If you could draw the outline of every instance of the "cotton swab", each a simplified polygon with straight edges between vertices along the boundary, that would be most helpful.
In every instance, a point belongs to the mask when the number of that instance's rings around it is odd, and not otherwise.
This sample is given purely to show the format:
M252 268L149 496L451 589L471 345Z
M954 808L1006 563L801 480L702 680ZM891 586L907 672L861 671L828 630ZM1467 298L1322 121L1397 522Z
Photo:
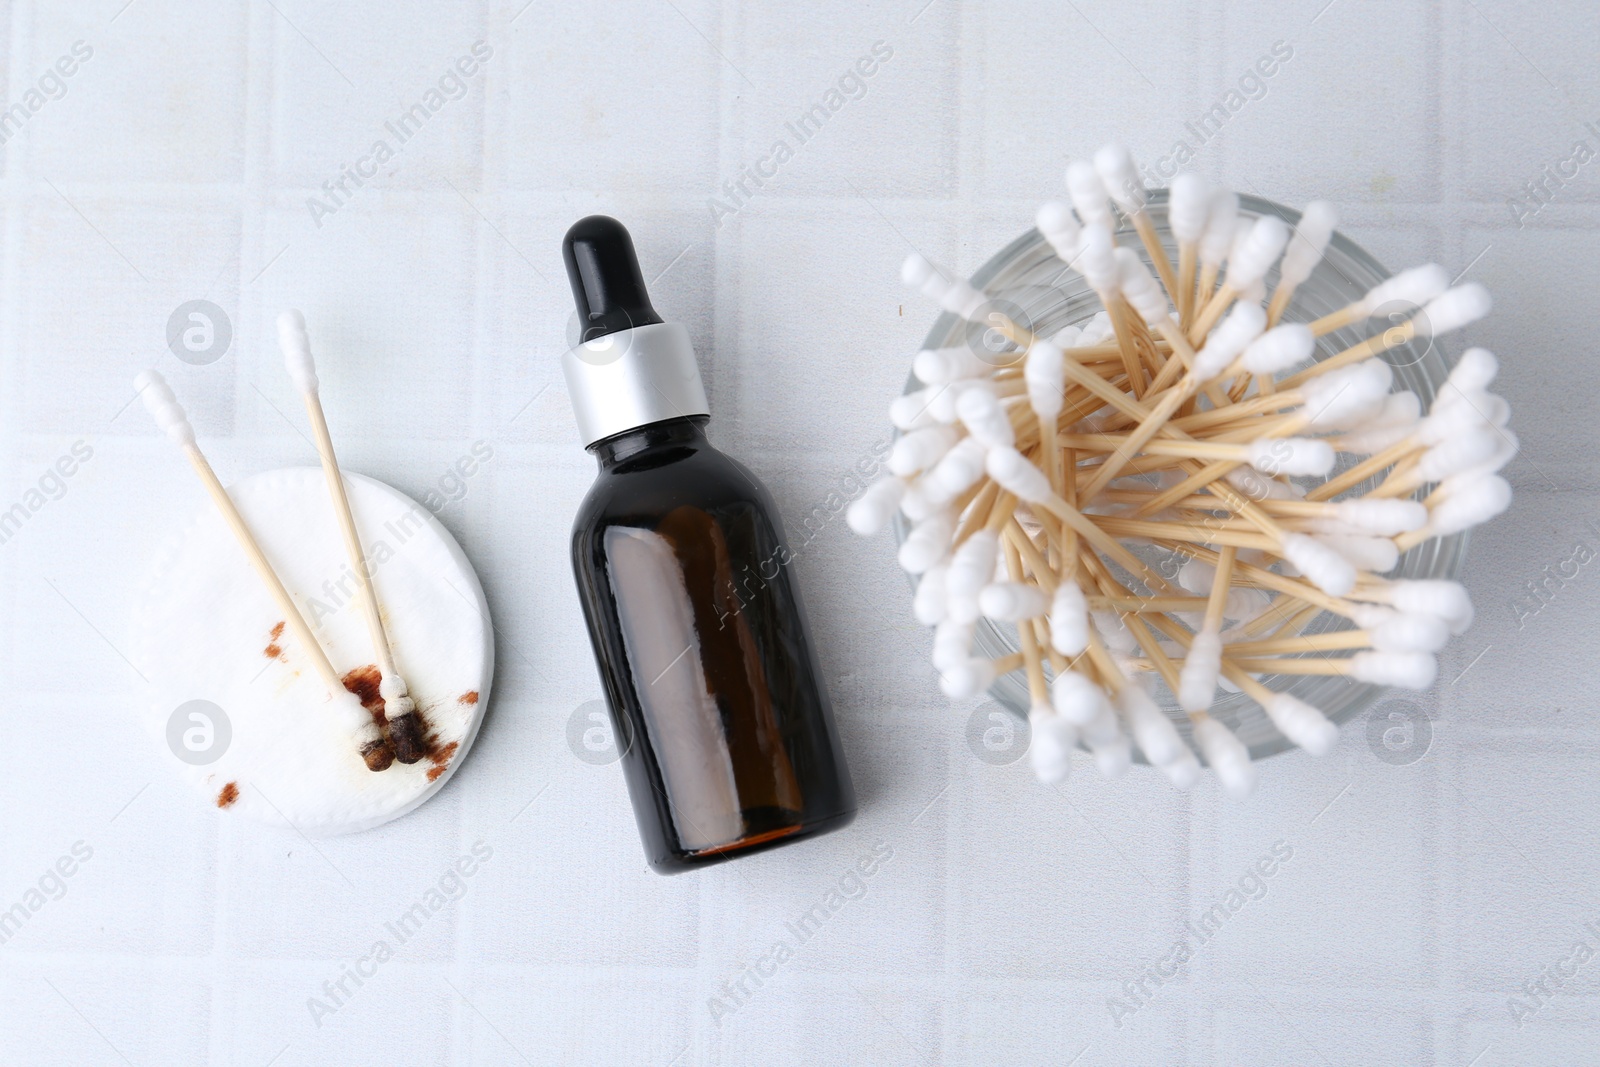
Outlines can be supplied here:
M403 764L418 763L426 754L424 731L406 683L396 666L371 579L371 568L357 530L320 400L319 383L302 313L292 309L282 313L277 322L280 344L289 376L302 395L350 565L355 574L359 600L380 673L379 692L384 701L388 737L397 760Z
M1268 324L1275 325L1287 308L1296 289L1311 276L1312 271L1321 260L1337 224L1337 211L1331 203L1317 199L1306 206L1284 253L1280 266L1279 280L1268 309Z
M134 386L162 430L184 452L227 525L284 616L284 621L327 688L332 711L343 729L348 732L368 769L375 772L389 768L396 755L357 696L346 689L298 608L199 447L186 414L162 375L152 368L136 376Z

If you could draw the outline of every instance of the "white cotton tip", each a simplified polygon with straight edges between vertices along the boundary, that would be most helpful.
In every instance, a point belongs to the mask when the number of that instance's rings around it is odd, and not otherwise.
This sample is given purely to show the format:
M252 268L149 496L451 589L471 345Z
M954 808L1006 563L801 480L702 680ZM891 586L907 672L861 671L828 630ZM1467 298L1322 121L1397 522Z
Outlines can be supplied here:
M1271 598L1264 590L1248 587L1235 587L1229 591L1224 608L1224 617L1241 624L1254 620L1271 605Z
M1313 756L1323 756L1332 750L1338 739L1338 728L1317 708L1287 693L1276 693L1268 700L1265 709L1274 726L1291 742L1299 746Z
M1451 625L1453 634L1463 632L1455 625L1464 620L1470 620L1474 613L1470 598L1464 586L1455 581L1432 579L1397 580L1388 586L1388 598L1393 607L1402 612L1414 612L1435 615Z
M965 625L975 625L981 617L981 612L978 606L977 594L953 594L948 591L948 575L947 577L946 612L948 621Z
M1209 708L1215 695L1217 679L1220 674L1223 646L1219 633L1211 629L1203 629L1194 636L1180 672L1179 680L1178 703L1183 710L1192 714L1202 712Z
M1367 455L1381 451L1399 442L1418 430L1422 424L1420 417L1421 403L1416 394L1409 391L1386 394L1382 404L1347 432L1337 437L1334 442L1341 451Z
M1317 428L1341 428L1355 425L1369 418L1382 407L1392 380L1392 371L1381 359L1367 359L1353 366L1342 368L1308 380L1299 388L1305 400L1301 413Z
M1239 200L1236 194L1228 190L1218 190L1211 198L1208 217L1201 239L1199 254L1202 265L1215 268L1220 266L1227 256L1233 243L1238 215Z
M134 387L158 425L170 440L182 447L195 444L195 433L175 395L159 371L152 368L139 373L134 380Z
M1223 372L1265 329L1266 317L1262 307L1253 303L1238 303L1212 331L1197 354L1193 374L1202 381L1210 380Z
M946 619L936 625L934 631L932 657L933 666L941 672L970 660L975 627L973 623Z
M953 380L946 383L943 389L935 393L930 401L929 410L938 424L953 425L960 421L956 406L962 393L970 389L979 389L992 390L993 386L987 380L974 378Z
M975 602L983 588L994 580L998 561L999 536L990 530L980 529L966 538L953 554L946 580L947 596L952 599L969 598Z
M1459 476L1467 480L1465 484L1451 487L1450 496L1432 510L1428 531L1439 536L1445 536L1471 528L1499 515L1509 507L1512 497L1511 487L1504 479L1494 474L1473 474Z
M1064 202L1053 200L1042 204L1035 216L1036 225L1057 256L1065 263L1070 263L1076 257L1082 229L1077 219L1073 216L1071 208Z
M922 522L945 508L947 502L932 495L918 482L908 482L900 502L899 508L902 514L913 524Z
M1086 230L1096 228L1110 228L1113 224L1109 195L1097 171L1090 162L1078 160L1069 163L1065 173L1065 183L1072 203Z
M1063 351L1055 342L1036 339L1028 350L1023 370L1030 406L1041 419L1054 420L1060 415L1064 402L1065 376Z
M957 413L970 434L988 448L1011 448L1015 442L1014 430L1002 404L992 391L985 389L969 389L962 392L957 402Z
M1436 482L1478 466L1494 458L1499 447L1499 439L1496 431L1484 424L1477 429L1444 439L1422 453L1413 470L1413 478L1421 482Z
M1429 614L1401 613L1392 615L1371 629L1370 636L1374 650L1382 652L1410 652L1435 653L1442 649L1450 637L1449 628L1442 619Z
M1053 650L1064 656L1077 656L1087 648L1089 620L1086 599L1081 589L1074 581L1060 583L1053 597L1048 618Z
M996 671L991 661L983 659L972 659L940 670L940 687L946 696L954 700L968 699L978 696L990 687L996 679Z
M1351 382L1354 390L1363 394L1357 421L1364 421L1371 418L1381 410L1394 380L1393 368L1381 358L1369 358L1346 368L1352 375Z
M1362 424L1362 428L1402 426L1411 427L1418 423L1421 413L1421 402L1417 394L1408 390L1386 394L1383 406L1371 416L1367 422Z
M1496 429L1495 434L1496 447L1493 454L1484 461L1458 473L1446 481L1459 481L1473 474L1493 474L1501 470L1519 451L1519 440L1516 435L1508 430Z
M1332 439L1340 451L1361 455L1371 455L1384 450L1406 439L1413 431L1414 425L1373 426L1369 423L1364 423L1353 430Z
M1049 704L1033 706L1029 715L1030 734L1029 757L1032 768L1041 782L1048 785L1060 784L1070 776L1072 755L1077 746L1078 732L1072 725L1053 713Z
M958 279L948 285L939 299L941 308L969 321L975 320L989 304L989 298L983 293L972 286L965 279ZM992 324L986 321L981 324L987 326Z
M1191 244L1199 240L1204 230L1210 207L1211 189L1208 182L1198 174L1186 172L1173 179L1169 192L1168 211L1169 223L1175 238L1182 245Z
M1146 192L1140 179L1133 159L1127 147L1119 143L1111 143L1098 150L1093 159L1094 167L1109 195L1124 212L1130 215L1142 209L1146 201Z
M1486 288L1474 281L1449 290L1427 303L1412 319L1418 338L1435 337L1459 329L1486 316L1492 308L1492 300Z
M945 582L949 564L941 561L924 571L917 583L913 599L913 616L924 626L935 626L944 621L947 615Z
M1101 717L1109 708L1109 702L1103 689L1080 674L1070 670L1059 673L1051 684L1051 698L1054 711L1065 721L1078 726L1087 727Z
M952 501L977 483L983 475L987 449L981 441L971 436L962 439L939 459L922 479L925 491L945 502Z
M1504 428L1509 422L1511 411L1509 403L1502 397L1481 391L1472 395L1472 402L1479 406L1486 421L1499 428ZM1463 402L1467 401L1467 395L1462 395Z
M1432 446L1468 434L1476 430L1488 430L1489 424L1473 404L1458 401L1451 403L1442 396L1434 402L1428 415L1419 422L1414 433L1417 443Z
M974 594L954 594L949 591L947 572L946 581L945 606L945 623L969 627L975 626L982 616L978 606L978 597Z
M906 490L906 482L894 477L885 477L871 484L846 510L846 521L850 528L859 535L869 536L880 531L888 524L894 513L899 507Z
M1225 477L1225 481L1253 501L1268 499L1293 499L1296 495L1293 487L1289 484L1277 480L1249 467L1241 467L1231 470Z
M1099 344L1108 340L1113 336L1114 330L1107 312L1103 309L1098 311L1082 326L1078 344L1083 345L1090 345Z
M1131 744L1126 736L1119 734L1112 739L1098 744L1091 743L1091 749L1095 762L1097 771L1105 778L1110 779L1118 778L1128 770L1132 761Z
M1371 289L1357 305L1357 309L1367 317L1380 312L1389 313L1395 304L1422 306L1446 291L1450 284L1450 276L1444 268L1436 264L1427 264L1406 270L1388 279Z
M991 583L980 591L978 603L983 615L996 621L1013 622L1045 616L1051 604L1044 591L1037 586L1024 583L1007 581Z
M1166 295L1135 252L1130 249L1118 247L1115 251L1120 289L1124 297L1139 315L1147 322L1154 324L1170 317L1171 310Z
M989 451L986 463L987 473L1004 489L1025 502L1034 503L1048 500L1054 495L1048 477L1014 448L994 448Z
M1262 279L1270 267L1284 251L1290 235L1289 229L1282 219L1271 214L1255 219L1247 238L1230 255L1225 280L1228 285L1237 290L1245 289Z
M1136 637L1128 628L1119 614L1113 611L1092 611L1090 615L1096 631L1100 635L1101 639L1112 652L1126 656L1136 651L1139 647Z
M1481 347L1472 347L1463 352L1448 375L1447 382L1464 394L1471 395L1487 388L1494 380L1498 371L1498 359L1488 350Z
M1395 617L1398 613L1392 608L1380 604L1362 603L1353 603L1350 607L1349 617L1361 628L1370 630Z
M912 574L921 574L944 557L949 548L954 529L954 518L945 512L939 512L914 525L899 548L897 558L903 569Z
M1250 343L1242 355L1243 367L1252 374L1269 375L1286 369L1310 357L1315 347L1315 339L1307 325L1299 323L1279 325L1262 334Z
M905 433L896 440L890 451L885 465L892 474L902 477L906 477L931 467L959 440L957 432L951 427L936 425Z
M917 288L926 296L937 301L943 308L964 317L984 302L984 298L966 282L952 277L915 252L907 257L902 267L902 281Z
M1085 228L1079 244L1079 254L1075 265L1092 289L1098 294L1109 295L1117 291L1119 283L1119 269L1114 253L1114 244L1109 227L1102 225L1092 225Z
M891 424L903 431L907 431L933 425L938 422L930 410L931 401L948 386L942 385L933 385L896 397L890 404L889 413Z
M931 278L937 277L939 273L932 263L919 253L913 252L908 255L903 262L900 275L903 284L911 288L922 289Z
M1391 652L1368 651L1356 653L1351 659L1350 674L1355 679L1373 684L1391 686L1412 690L1425 690L1433 684L1437 675L1437 665L1434 655L1420 652Z
M1158 765L1158 769L1167 775L1172 784L1181 791L1187 792L1196 786L1202 777L1202 769L1194 753L1185 746L1175 759Z
M1190 593L1201 596L1208 596L1213 585L1216 571L1212 565L1196 559L1189 559L1180 566L1177 576L1177 580L1181 588Z
M295 386L302 394L316 392L319 385L303 314L298 310L290 309L281 313L276 321L280 346L288 374Z
M1321 260L1338 221L1337 209L1328 201L1317 199L1306 206L1285 251L1280 271L1280 285L1297 286L1306 280Z
M1116 703L1133 736L1134 740L1149 762L1160 767L1178 761L1188 750L1176 728L1142 687L1130 684L1124 687L1119 694Z
M1082 326L1068 325L1057 331L1050 339L1057 348L1064 349L1075 347L1080 344L1084 330Z
M326 706L339 719L341 728L349 734L357 749L361 751L382 741L382 733L357 696L344 690L332 696Z
M1194 739L1207 763L1217 775L1224 789L1233 797L1242 798L1252 793L1257 783L1257 773L1246 746L1220 722L1208 716L1193 723Z
M1374 498L1368 499L1363 498L1339 502L1334 506L1334 514L1340 522L1371 535L1386 537L1422 528L1428 521L1428 509L1418 501Z
M1068 719L1079 727L1083 740L1094 750L1126 737L1120 721L1110 698L1099 686L1089 683L1097 696L1093 702L1094 712L1086 719L1079 721Z
M919 254L913 252L903 263L901 275L903 282L918 289L926 296L937 301L943 309L967 319L986 303L986 298L963 279L954 279Z
M1304 476L1320 476L1328 474L1333 468L1336 458L1333 448L1325 441L1315 438L1269 438L1250 442L1248 448L1250 465L1267 475Z
M1290 533L1283 538L1282 551L1284 558L1320 589L1333 596L1345 596L1354 586L1356 575L1355 568L1336 551L1307 535Z
M1465 392L1447 383L1433 399L1430 415L1442 415L1447 412L1470 411L1481 422L1499 427L1505 426L1509 421L1510 407L1504 398L1481 389Z
M969 346L954 346L945 348L920 350L913 358L912 369L918 380L931 385L935 385L962 379L988 377L995 368L979 357Z
M1358 570L1382 574L1394 568L1398 563L1400 552L1394 541L1388 537L1368 536L1334 533L1316 535L1315 539L1332 549Z
M1255 221L1252 217L1241 216L1236 218L1233 238L1227 256L1226 262L1230 264L1243 250L1251 235Z

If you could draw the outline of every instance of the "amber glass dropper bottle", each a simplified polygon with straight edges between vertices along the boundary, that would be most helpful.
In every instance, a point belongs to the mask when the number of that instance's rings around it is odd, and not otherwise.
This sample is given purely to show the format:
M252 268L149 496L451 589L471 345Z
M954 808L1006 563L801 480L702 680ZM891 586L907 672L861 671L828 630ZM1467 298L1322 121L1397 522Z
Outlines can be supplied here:
M579 341L562 362L585 447L598 459L599 472L575 519L571 545L575 575L648 863L659 873L674 873L796 841L844 826L854 817L855 798L773 500L751 471L713 447L704 432L710 412L688 333L681 325L664 322L651 306L630 236L612 217L594 216L578 221L565 236L563 253L577 308Z

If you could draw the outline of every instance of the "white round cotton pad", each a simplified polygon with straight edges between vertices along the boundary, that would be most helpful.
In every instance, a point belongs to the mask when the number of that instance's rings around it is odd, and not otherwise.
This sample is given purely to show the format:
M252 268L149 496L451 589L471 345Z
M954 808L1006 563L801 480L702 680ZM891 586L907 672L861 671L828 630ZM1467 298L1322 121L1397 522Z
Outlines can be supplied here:
M449 533L421 506L384 483L346 472L346 491L373 567L372 577L399 668L424 720L429 754L422 762L370 772L329 709L329 695L217 511L208 503L169 543L155 562L132 620L131 657L151 684L145 719L164 745L191 728L191 720L173 717L189 701L207 701L221 710L225 723L210 711L192 727L223 751L208 762L171 761L213 803L226 812L281 826L286 820L306 835L331 836L371 828L406 814L440 789L470 748L487 703L493 670L493 642L486 601L469 561ZM378 671L322 473L318 468L288 468L252 476L228 491L338 671L370 685L368 708L376 704ZM174 755L188 750L180 739Z

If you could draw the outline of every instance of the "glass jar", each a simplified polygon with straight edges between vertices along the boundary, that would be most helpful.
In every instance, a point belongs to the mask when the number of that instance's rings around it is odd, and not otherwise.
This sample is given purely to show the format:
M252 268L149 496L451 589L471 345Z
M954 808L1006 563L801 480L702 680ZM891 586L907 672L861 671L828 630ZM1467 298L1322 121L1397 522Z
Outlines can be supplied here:
M1083 324L1103 307L1082 276L1064 265L1038 231L1031 230L1009 244L972 275L970 282L991 297L991 305L1038 334L1049 336L1066 326ZM1391 274L1368 253L1336 231L1313 275L1296 289L1281 322L1310 322L1353 302ZM1319 708L1335 723L1345 723L1370 705L1384 688L1337 676L1267 675L1260 680L1273 689L1287 691ZM1292 748L1257 704L1239 693L1220 690L1209 712L1235 732L1256 760ZM1435 341L1396 347L1382 356L1393 368L1396 390L1414 391L1427 411L1448 369ZM1404 553L1389 577L1417 579L1456 579L1464 566L1466 532L1428 540ZM1022 356L1014 350L1008 354L997 334L945 312L934 323L922 345L927 349L969 344L1001 366ZM1020 649L1015 626L980 618L975 637L975 653L992 659ZM1380 323L1366 320L1320 337L1312 359L1321 360L1363 340L1378 330ZM1002 676L988 692L998 703L1025 718L1031 700L1021 671ZM1177 263L1177 248L1167 220L1166 190L1151 190L1147 209L1172 264ZM1292 227L1299 221L1299 212L1255 196L1240 196L1240 218L1276 215ZM1190 721L1165 685L1157 683L1155 698L1188 741ZM1150 260L1131 225L1124 220L1116 235L1118 245L1134 250L1149 268ZM1151 546L1135 550L1146 562L1170 572L1176 554ZM1345 619L1325 612L1315 617L1303 632L1316 633L1349 627ZM896 540L903 541L910 527L902 515L895 516ZM1370 478L1340 497L1361 495L1377 483ZM1341 452L1335 474L1360 461ZM912 373L905 388L908 393L925 387ZM1276 287L1277 267L1267 275L1268 291ZM1323 479L1296 479L1309 486Z

